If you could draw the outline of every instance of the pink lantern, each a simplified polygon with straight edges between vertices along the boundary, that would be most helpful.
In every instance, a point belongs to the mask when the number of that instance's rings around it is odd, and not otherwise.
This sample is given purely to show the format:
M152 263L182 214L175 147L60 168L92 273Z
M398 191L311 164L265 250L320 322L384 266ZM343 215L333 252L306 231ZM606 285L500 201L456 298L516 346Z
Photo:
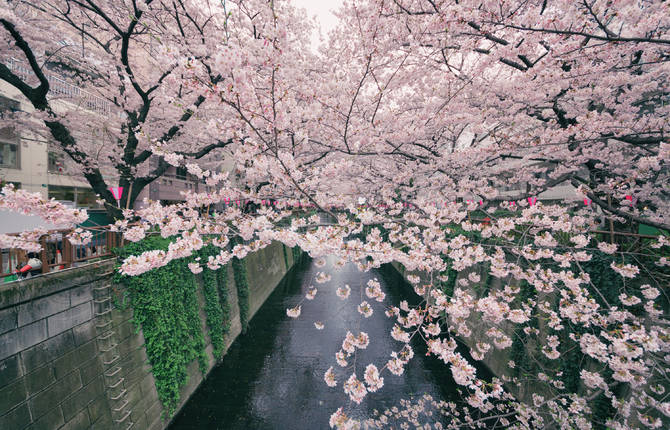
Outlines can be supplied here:
M591 206L592 200L588 198L584 198L584 205L589 206L590 204Z
M628 200L632 202L633 199L631 195L627 195L626 194L625 199Z
M511 201L510 204L510 206L515 206L515 202L513 201Z
M110 187L109 189L111 193L112 193L115 200L120 201L123 191L123 187Z
M537 202L537 197L530 197L526 200L528 200L530 206L534 206Z

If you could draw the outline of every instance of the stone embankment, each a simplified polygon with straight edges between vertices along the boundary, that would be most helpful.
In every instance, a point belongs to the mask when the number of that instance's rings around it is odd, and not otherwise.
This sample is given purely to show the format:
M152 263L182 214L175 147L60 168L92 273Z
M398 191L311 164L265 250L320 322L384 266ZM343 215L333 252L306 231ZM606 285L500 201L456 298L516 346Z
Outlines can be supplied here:
M107 260L82 267L58 272L27 280L0 286L0 429L129 429L165 429L169 423L158 397L151 368L148 362L143 334L132 322L132 307L121 310L114 305L113 297L118 296L120 286L112 283L114 260ZM279 243L274 243L264 249L247 256L244 260L249 288L249 319L253 316L294 263L292 253ZM208 370L203 376L196 360L188 367L188 383L181 388L181 401L175 415L216 363L211 342L207 339ZM231 315L230 331L225 339L225 351L241 332L237 292L230 263L225 269L229 271L227 284ZM201 287L199 293L202 326L205 333L204 299Z

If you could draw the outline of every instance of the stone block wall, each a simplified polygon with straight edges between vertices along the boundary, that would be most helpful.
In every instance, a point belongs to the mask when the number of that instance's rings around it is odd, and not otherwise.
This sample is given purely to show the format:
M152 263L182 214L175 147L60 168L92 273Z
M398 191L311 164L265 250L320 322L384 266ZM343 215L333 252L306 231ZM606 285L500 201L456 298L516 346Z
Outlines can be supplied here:
M171 417L164 416L146 354L143 333L132 323L132 308L121 310L114 306L112 297L121 293L111 280L114 261L109 260L51 274L0 286L0 429L129 429L166 429ZM273 243L268 247L245 257L250 293L250 317L258 310L294 262L289 248L287 268L281 243ZM229 347L241 331L237 294L232 267L228 263L228 293L231 315L231 328L225 340L225 350ZM205 378L194 360L189 367L189 380L181 391L181 402L177 412ZM208 373L216 364L211 343L207 336ZM199 295L203 333L208 334L204 312L204 298L200 287Z
M42 429L57 428L68 429L111 426L112 418L105 395L105 377L98 351L94 296L94 287L108 280L113 262L109 261L0 286L0 429Z

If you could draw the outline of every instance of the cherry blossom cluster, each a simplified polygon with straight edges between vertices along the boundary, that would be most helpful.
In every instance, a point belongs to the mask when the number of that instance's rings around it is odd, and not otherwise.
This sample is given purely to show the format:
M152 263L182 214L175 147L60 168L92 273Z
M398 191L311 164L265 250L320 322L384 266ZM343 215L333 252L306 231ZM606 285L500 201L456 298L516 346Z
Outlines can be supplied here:
M142 187L160 175L145 162L153 153L163 168L179 167L211 189L186 190L183 202L168 206L148 200L142 210L112 211L120 219L114 227L132 241L157 233L173 241L168 251L151 251L125 259L120 272L136 276L211 244L220 250L216 256L189 264L192 272L224 266L232 257L243 258L275 241L307 251L320 269L313 282L324 286L333 279L324 257L335 258L334 270L350 262L365 272L390 263L400 265L419 302L390 303L383 313L394 321L389 336L400 345L387 361L356 370L356 353L371 341L361 327L348 331L324 379L329 386L338 384L354 403L383 388L383 378L397 378L414 355L412 341L425 341L429 352L447 365L463 396L461 403L440 403L424 398L370 420L369 426L391 425L401 418L412 425L432 405L448 412L440 417L452 427L592 428L592 422L615 429L670 427L666 387L670 338L667 317L670 145L667 140L670 19L665 2L613 1L502 1L360 0L345 3L338 13L339 25L317 53L307 48L311 23L288 2L253 0L224 2L230 11L194 0L183 7L194 9L186 34L217 34L201 44L186 43L166 17L165 5L102 7L113 21L129 14L160 37L154 63L142 67L145 50L132 51L128 62L109 78L119 91L105 95L128 117L109 128L117 141L130 141L123 152L105 144L94 160L114 159L126 182ZM361 325L386 298L377 280L361 287L360 299L342 302L359 310ZM230 175L191 159L215 147L226 147L233 165ZM15 13L11 6L0 15L47 52L43 37L28 29L45 25ZM34 117L54 127L89 123L82 116L40 112ZM330 427L359 427L344 405L331 416ZM487 379L475 369L498 358L509 365ZM302 301L286 311L296 319L317 293L310 288ZM634 237L640 223L659 229L657 238ZM81 162L94 183L100 174L97 162ZM334 294L344 300L352 296L352 286L336 285ZM27 209L29 197L10 193L19 203L2 203ZM572 361L584 364L570 376L564 367ZM91 58L110 58L100 46ZM122 39L112 32L110 50ZM607 405L605 417L592 404ZM456 338L468 347L458 350Z
M13 184L6 184L0 192L0 209L7 210L24 214L37 216L41 218L47 223L53 225L57 228L71 228L75 225L82 223L88 219L88 215L85 209L70 208L53 199L45 200L40 193L33 193L20 189L16 190ZM21 249L30 252L36 252L42 249L39 243L40 238L48 232L42 228L29 231L21 232L17 235L0 234L0 247L7 248ZM68 237L72 244L85 244L89 242L92 236L91 232L77 228Z

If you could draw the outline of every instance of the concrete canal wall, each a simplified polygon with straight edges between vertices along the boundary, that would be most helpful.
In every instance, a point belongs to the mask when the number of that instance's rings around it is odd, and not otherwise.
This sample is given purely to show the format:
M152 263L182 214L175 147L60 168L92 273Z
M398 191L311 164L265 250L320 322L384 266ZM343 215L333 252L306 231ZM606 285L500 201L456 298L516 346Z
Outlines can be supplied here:
M162 429L168 426L170 417L166 417L158 397L151 368L148 362L143 334L132 322L133 311L130 307L120 311L113 303L113 297L118 295L120 286L112 283L113 261L107 260L86 266L0 286L0 429L128 429ZM291 249L284 249L282 244L275 243L244 258L249 288L249 319L253 316L294 263ZM225 339L225 351L241 332L237 292L232 267L228 263L228 296L230 305L231 327ZM201 373L195 359L188 368L188 382L182 388L179 410L206 376ZM206 336L209 373L216 363L210 339ZM202 288L198 288L203 333L207 333Z
M511 359L511 349L507 348L503 350L495 349L487 353L481 363L485 365L493 374L500 377L510 373L509 362ZM465 345L472 349L475 348L476 339L487 339L485 333L491 326L482 322L478 315L474 312L467 320L467 324L473 334L467 338L459 338ZM391 266L406 279L408 275L418 276L421 279L420 284L430 284L431 282L424 272L418 272L406 271L402 265L394 261ZM479 274L483 280L486 276L484 272L486 268L480 265L462 272L459 272L456 279L456 284L461 279L466 278L473 272ZM516 395L524 399L525 386L508 384L505 386ZM497 327L509 336L513 337L514 326L510 323L504 322ZM490 289L494 291L502 288L503 280L496 278L489 279L490 285ZM480 298L481 293L469 288L468 291L476 299ZM503 281L508 284L515 284L515 282L511 277Z
M536 393L547 397L553 394L551 387L538 381L529 381L517 383L512 382L514 371L509 365L510 360L514 359L511 346L502 350L492 347L480 362L494 375L504 380L508 379L504 384L507 390L522 402L532 404L532 394ZM476 350L476 342L481 339L489 339L485 332L492 327L496 327L512 339L514 339L515 324L506 320L497 325L481 320L481 314L473 312L466 320L467 326L472 333L468 338L458 337L459 341L472 350ZM457 273L455 285L459 285L458 281L467 277L473 273L477 273L482 280L486 279L488 286L488 291L495 292L503 289L506 285L519 286L519 281L510 276L501 279L487 274L487 266L479 264ZM422 285L431 283L425 272L417 272L407 271L400 263L394 262L390 265L406 280L408 275L418 276ZM466 287L460 286L477 300L488 294L482 288L476 289L471 286ZM546 323L542 322L538 328L541 336L546 336L547 330ZM541 293L537 297L542 300L554 300L553 296Z

